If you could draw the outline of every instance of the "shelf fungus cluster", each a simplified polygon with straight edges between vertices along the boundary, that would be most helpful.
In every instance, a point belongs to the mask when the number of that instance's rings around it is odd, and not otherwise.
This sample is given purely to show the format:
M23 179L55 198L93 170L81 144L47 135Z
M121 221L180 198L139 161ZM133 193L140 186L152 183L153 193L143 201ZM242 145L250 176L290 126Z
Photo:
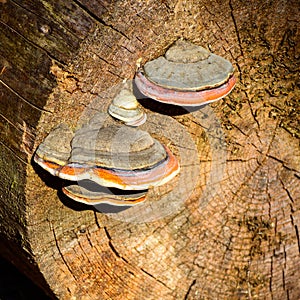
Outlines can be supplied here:
M63 192L69 197L77 201L92 205L103 203L119 206L130 206L143 202L150 187L164 184L176 176L180 169L178 161L171 151L148 133L139 129L134 128L146 122L146 114L133 93L132 81L123 83L113 99L108 109L108 114L129 126L115 124L107 127L102 127L101 122L92 120L74 133L65 125L61 125L51 131L44 141L39 145L34 156L35 162L54 176L73 182L63 187ZM236 82L233 72L233 65L225 59L187 41L179 40L167 50L164 55L146 63L143 67L138 69L135 79L136 87L146 96L164 103L183 106L200 106L220 99L229 94L234 87Z
M53 175L69 181L78 182L63 188L63 192L69 197L77 201L92 205L106 203L113 205L132 206L145 200L147 190L152 186L158 186L166 183L177 175L180 168L177 160L170 150L155 139L147 132L132 127L116 125L100 128L98 122L92 122L73 133L65 124L53 129L37 149L34 158L35 162ZM117 194L104 187L114 188L123 191Z
M166 51L165 55L148 62L141 68L138 71L135 78L135 82L140 91L146 96L158 101L169 104L184 106L199 106L221 99L230 93L236 83L236 79L233 74L233 66L229 61L221 57L210 52L204 48L183 40L179 40Z

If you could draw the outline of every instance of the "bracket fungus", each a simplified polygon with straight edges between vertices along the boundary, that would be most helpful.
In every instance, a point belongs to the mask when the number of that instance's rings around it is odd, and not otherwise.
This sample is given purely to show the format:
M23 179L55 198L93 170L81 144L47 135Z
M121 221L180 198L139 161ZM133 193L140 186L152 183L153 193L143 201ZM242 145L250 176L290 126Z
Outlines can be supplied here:
M145 123L147 116L140 106L137 100L132 91L132 86L129 86L129 82L126 82L118 94L114 98L108 109L108 113L113 117L122 121L129 126L139 126Z
M100 186L117 188L123 190L145 190L153 186L158 186L164 184L173 178L179 173L180 167L176 158L170 150L155 139L147 132L131 127L115 125L99 128L98 122L90 122L74 133L66 125L61 125L52 131L38 147L34 157L34 161L53 175L71 181L89 180ZM89 191L83 187L77 188L70 186L63 189L64 194L77 201L87 203L109 203L115 205L122 205L120 203L127 205L137 204L145 199L144 193L123 195L114 197L110 194L105 195L96 190Z
M179 171L179 165L175 157L169 149L150 136L150 134L139 129L125 126L113 125L99 129L97 124L89 124L80 129L76 132L72 141L72 149L68 164L62 167L57 174L61 178L73 181L88 179L104 186L117 188L125 190L140 190L147 189L151 186L161 185L173 178Z
M132 206L140 203L145 201L146 195L146 191L140 191L137 193L133 193L133 191L124 193L116 192L117 191L112 192L108 191L108 189L96 184L92 182L88 182L83 184L77 185L76 184L63 187L62 192L70 198L76 201L89 205L96 205L105 203L106 204L112 204L116 206Z
M44 169L54 176L56 176L59 171L66 163L67 165L71 150L71 141L74 135L73 131L65 124L61 124L53 129L39 146L36 150L34 157L34 161Z
M166 51L165 55L146 63L143 68L138 69L135 79L135 82L140 91L146 96L161 102L175 105L186 106L198 106L218 100L229 94L235 85L236 79L233 74L234 70L232 64L227 60L217 55L210 52L202 47L183 40L179 40Z

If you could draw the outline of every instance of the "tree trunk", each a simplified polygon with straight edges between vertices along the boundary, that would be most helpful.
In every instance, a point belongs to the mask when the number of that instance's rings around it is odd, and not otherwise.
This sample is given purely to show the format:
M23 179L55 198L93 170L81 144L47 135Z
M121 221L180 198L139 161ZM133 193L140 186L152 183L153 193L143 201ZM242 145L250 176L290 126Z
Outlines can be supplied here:
M299 1L272 0L188 1L162 1L40 0L1 0L0 5L0 83L1 169L0 202L0 252L31 278L53 298L68 299L300 299L300 250L299 229L300 223L299 74L300 54ZM233 92L223 100L191 112L167 108L143 99L149 120L141 127L169 145L182 165L180 176L165 186L151 189L145 204L115 213L103 212L68 200L59 193L61 182L37 167L31 159L36 147L55 125L64 122L75 129L97 112L106 112L113 87L125 79L134 77L137 62L143 63L160 55L176 40L182 37L203 46L231 61L234 65L238 82Z

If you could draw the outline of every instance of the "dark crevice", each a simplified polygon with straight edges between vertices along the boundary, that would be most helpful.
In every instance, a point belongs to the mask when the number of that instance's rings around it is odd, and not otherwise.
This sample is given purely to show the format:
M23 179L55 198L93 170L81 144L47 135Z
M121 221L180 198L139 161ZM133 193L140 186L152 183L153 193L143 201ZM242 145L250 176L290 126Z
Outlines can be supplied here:
M285 281L285 273L283 269L282 272L282 278L283 286L283 290L287 289L286 288Z
M244 56L244 53L243 52L241 40L238 27L235 19L234 12L233 14L234 10L232 5L232 1L230 0L229 0L229 4L231 16L234 24L235 30L237 37L239 45L239 46L242 56Z
M16 125L2 114L1 112L0 114L0 118L1 118L11 126L18 131L18 132L23 134L24 133L24 129L19 128L22 126L18 126ZM19 123L16 124L20 125Z
M296 225L294 225L296 233L297 240L298 246L298 250L300 254L300 239L299 235L298 226Z
M134 54L134 52L130 50L125 46L122 46L121 44L121 48L125 49L127 51L132 54Z
M250 109L251 114L258 127L259 132L260 130L260 125L256 117L255 113L254 113L250 102L249 97L247 92L245 92L247 99L248 104Z
M277 157L270 155L267 154L266 156L269 158L271 158L278 162L282 164L283 167L290 171L298 172L298 170L291 168L285 165L284 161L280 159L277 158Z
M281 178L278 180L280 181L283 188L287 194L289 199L290 199L291 203L294 203L294 201L289 191L285 186Z
M247 137L249 136L245 133L244 133L242 129L237 126L237 125L232 123L231 125L235 128L245 136Z
M91 240L90 239L89 235L86 235L86 237L90 246L93 248L94 248L94 245L93 245Z
M85 6L77 0L73 0L74 4L75 3L84 11L94 19L101 24L106 27L110 28L114 31L118 33L127 39L130 40L130 38L125 34L121 31L116 28L112 25L108 24L102 19L98 17L95 13L91 11Z
M55 243L56 245L56 247L58 251L63 262L74 279L77 281L77 280L71 269L68 264L63 255L60 249L58 241L56 235L55 231L50 221L48 221L50 226L50 228L53 234Z
M238 158L230 159L226 159L226 162L241 162L243 163L252 161L250 160L255 160L257 159L253 157L253 158L246 159Z
M295 226L294 221L293 215L291 214L290 213L290 217L292 225Z
M11 1L15 3L15 4L26 11L27 11L34 15L38 18L43 20L47 23L48 23L50 18L46 19L43 15L39 14L38 14L34 11L28 8L23 6L19 3L14 0ZM64 30L70 33L75 40L79 40L78 36L76 35L71 31L70 31L68 27L64 26L64 24L57 22L55 19L51 18L51 22L58 25L58 26L63 27ZM46 16L49 17L49 15Z
M34 104L29 101L22 96L7 84L5 83L0 79L0 83L4 84L2 85L4 86L9 90L23 101L29 105L33 108L38 110L42 112L51 113L52 113L51 111L41 108Z
M196 284L196 280L193 280L188 289L186 294L184 298L184 300L187 300L191 291L192 287Z
M117 250L112 243L112 240L110 235L106 227L104 227L104 230L106 235L108 239L108 242L109 246L115 255L127 263L128 263L128 262Z
M143 272L152 278L156 281L163 285L165 287L169 289L170 290L171 290L165 283L158 279L148 272L142 268L141 269L142 273Z
M285 246L283 246L284 260L284 268L288 267L287 266L287 255Z
M8 28L19 36L23 39L33 47L39 49L47 55L47 56L58 64L64 66L68 65L67 64L59 59L55 57L48 51L26 37L10 26L8 24L4 23L0 20L0 24L2 24Z
M124 78L120 76L120 75L115 73L110 70L107 70L109 73L123 80Z
M107 64L116 68L117 68L117 66L111 63L105 59L100 56L96 53L93 52L94 56L95 55L101 60Z
M134 37L138 40L138 41L144 45L144 42L137 36Z
M29 163L27 162L22 158L18 155L17 156L16 152L4 143L1 141L0 140L0 144L3 146L17 158L20 162L25 164L26 165Z
M97 214L94 210L94 213L95 223L98 229L101 229L101 227L98 221Z
M271 258L270 274L269 289L272 294L272 285L273 271L273 255Z
M140 18L144 21L146 21L146 20L142 15L141 17L140 13L137 13L136 16Z

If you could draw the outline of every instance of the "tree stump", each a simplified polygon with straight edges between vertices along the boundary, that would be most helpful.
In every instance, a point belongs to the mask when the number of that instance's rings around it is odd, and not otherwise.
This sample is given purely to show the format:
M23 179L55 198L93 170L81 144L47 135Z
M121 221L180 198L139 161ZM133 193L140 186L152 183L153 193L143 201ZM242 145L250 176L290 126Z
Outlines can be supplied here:
M1 167L0 172L0 223L1 253L39 285L54 299L300 299L300 251L299 230L300 222L299 75L300 54L299 1L228 1L123 1L1 0L0 5L0 84ZM77 204L63 197L60 191L61 182L37 167L32 161L33 151L54 126L63 122L75 129L96 113L105 113L114 87L125 79L134 77L137 62L142 64L160 55L178 38L185 38L233 62L238 82L234 91L224 99L195 111L186 111L157 104L147 99L140 100L148 114L148 120L142 128L169 145L181 162L181 174L166 186L151 189L144 205L113 213Z

